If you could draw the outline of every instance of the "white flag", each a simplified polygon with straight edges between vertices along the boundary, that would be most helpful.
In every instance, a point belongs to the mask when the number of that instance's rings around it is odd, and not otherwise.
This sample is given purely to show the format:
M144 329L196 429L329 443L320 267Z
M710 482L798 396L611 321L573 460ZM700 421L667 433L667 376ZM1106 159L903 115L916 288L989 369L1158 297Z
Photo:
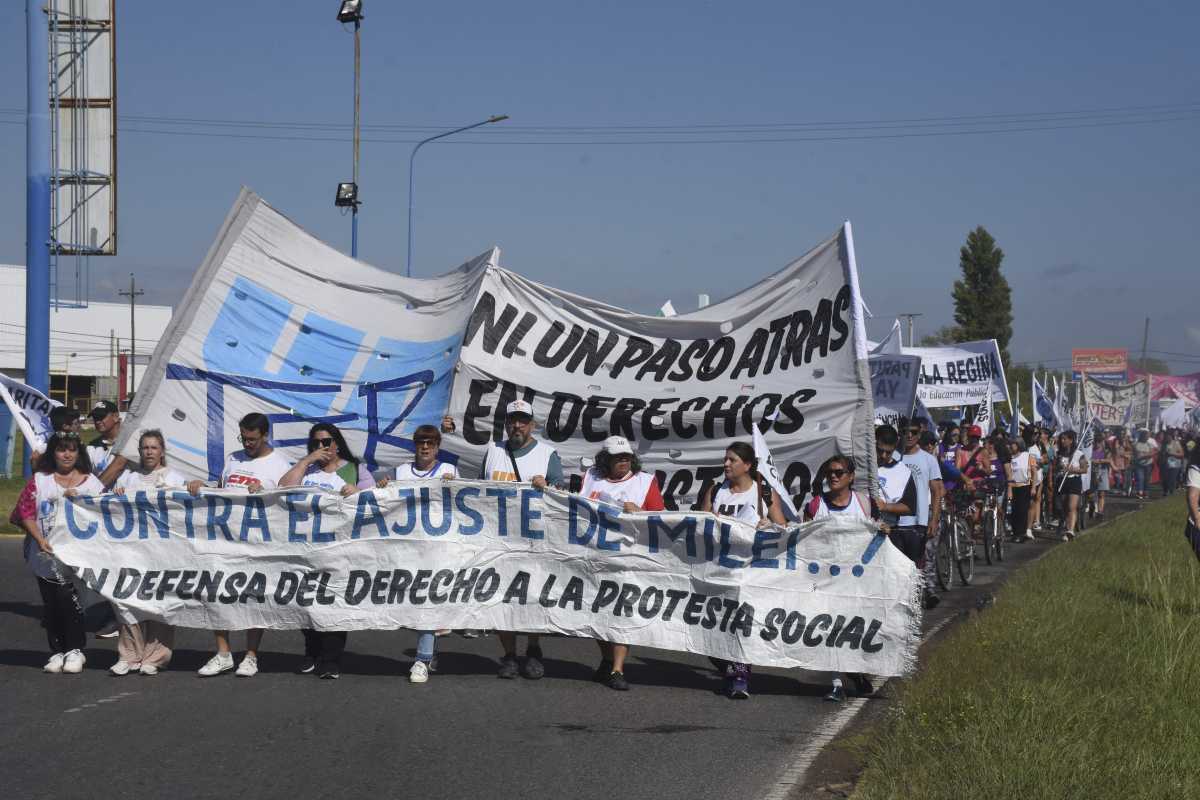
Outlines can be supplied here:
M794 521L801 518L794 505L792 499L779 474L770 451L758 425L753 425L753 441L755 453L758 464L758 470L769 486L777 492L782 502L782 509L787 520ZM806 492L809 487L804 487Z
M994 426L994 418L993 403L990 395L988 395L985 401L980 403L973 423L981 428L983 437L987 437L992 433Z
M54 431L49 417L50 411L62 404L48 398L36 389L0 373L0 396L13 415L26 441L34 451L41 452L45 451L47 441Z

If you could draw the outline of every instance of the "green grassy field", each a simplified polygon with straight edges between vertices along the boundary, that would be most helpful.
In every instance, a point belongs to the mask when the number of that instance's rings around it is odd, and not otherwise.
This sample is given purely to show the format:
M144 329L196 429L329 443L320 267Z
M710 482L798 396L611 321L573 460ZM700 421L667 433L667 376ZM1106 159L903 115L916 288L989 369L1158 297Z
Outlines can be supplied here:
M904 685L887 719L861 749L867 768L854 794L856 800L908 797L989 800L1141 798L1200 798L1200 569L1182 534L1186 514L1184 498L1179 496L1151 505L1061 547L1011 579L989 609L956 628L938 645L912 681Z

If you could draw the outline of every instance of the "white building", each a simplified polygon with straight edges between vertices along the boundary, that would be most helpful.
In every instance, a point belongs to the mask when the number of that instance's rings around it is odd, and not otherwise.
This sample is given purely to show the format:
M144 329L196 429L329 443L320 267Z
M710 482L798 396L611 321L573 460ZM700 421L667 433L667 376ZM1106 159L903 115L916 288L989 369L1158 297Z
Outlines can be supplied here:
M118 353L128 353L130 342L130 308L128 303L93 302L85 308L63 308L50 310L50 351L51 393L53 397L86 411L95 400L117 398ZM0 371L14 378L23 380L25 355L25 267L13 265L0 265ZM172 307L138 303L135 308L137 341L135 349L134 380L138 380L154 349L169 324L173 311Z

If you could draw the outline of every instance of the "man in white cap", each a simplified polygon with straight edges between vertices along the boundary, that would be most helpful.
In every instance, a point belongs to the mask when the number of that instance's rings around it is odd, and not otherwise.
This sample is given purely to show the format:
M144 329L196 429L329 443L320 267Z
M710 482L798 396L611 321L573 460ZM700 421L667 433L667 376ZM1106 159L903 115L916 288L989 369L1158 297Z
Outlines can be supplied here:
M519 399L507 404L505 423L506 440L491 445L485 456L480 477L485 480L528 482L538 489L544 489L547 485L560 487L565 483L560 456L552 446L533 437L534 422L532 405ZM513 679L520 675L532 680L540 679L544 674L539 636L529 633L525 661L519 664L517 657L517 633L497 631L497 635L504 650L498 674L500 678Z

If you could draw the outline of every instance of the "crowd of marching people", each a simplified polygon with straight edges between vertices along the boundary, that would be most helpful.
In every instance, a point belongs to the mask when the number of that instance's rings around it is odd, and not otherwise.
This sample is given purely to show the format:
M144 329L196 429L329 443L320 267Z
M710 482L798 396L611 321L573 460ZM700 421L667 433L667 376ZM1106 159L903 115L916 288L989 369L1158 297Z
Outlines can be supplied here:
M533 407L519 399L506 407L504 440L487 447L479 474L459 476L454 465L439 459L443 433L455 430L454 420L446 416L440 426L422 425L413 432L413 459L386 474L372 474L334 424L316 423L308 431L305 456L293 463L271 445L269 418L254 412L239 420L239 450L229 455L217 483L190 480L171 466L161 430L139 430L136 463L111 452L122 422L115 404L100 402L91 414L97 437L85 446L78 413L62 406L50 415L54 431L10 517L26 532L24 553L41 595L50 656L43 670L52 673L79 673L84 668L85 622L77 587L56 562L48 537L56 503L70 496L180 488L198 496L208 488L240 488L251 493L287 487L306 487L347 496L395 481L467 478L530 483L534 488L569 488L632 513L665 510L655 474L644 470L632 444L621 435L607 438L583 476L568 476L554 447L536 437ZM1013 543L1035 539L1035 531L1073 539L1082 514L1104 517L1106 496L1116 493L1145 499L1156 476L1165 495L1186 483L1192 524L1200 529L1200 437L1175 429L1158 434L1114 428L1078 440L1077 433L1029 425L1015 438L1000 430L985 435L980 426L948 423L930 431L929 420L915 418L875 428L878 483L871 492L855 488L855 461L839 454L822 463L812 482L791 498L805 521L833 516L874 520L900 552L926 571L925 607L939 603L928 573L942 520L957 508L953 498L990 492L1002 508ZM735 440L724 450L723 479L699 497L695 508L756 525L786 524L783 498L762 479L752 445ZM169 624L149 621L117 625L118 660L109 669L115 675L154 675L171 661L174 633ZM500 678L537 680L545 674L540 636L498 631ZM231 672L244 678L256 675L264 630L248 630L241 661L234 658L230 631L213 631L214 654L197 672L204 678ZM347 632L303 630L304 654L295 671L327 679L338 679ZM599 659L593 680L617 691L629 689L624 667L630 646L616 641L598 641ZM420 630L408 679L424 684L436 670L437 638L450 631ZM751 665L713 660L732 699L750 697ZM828 674L828 701L873 692L868 676Z

